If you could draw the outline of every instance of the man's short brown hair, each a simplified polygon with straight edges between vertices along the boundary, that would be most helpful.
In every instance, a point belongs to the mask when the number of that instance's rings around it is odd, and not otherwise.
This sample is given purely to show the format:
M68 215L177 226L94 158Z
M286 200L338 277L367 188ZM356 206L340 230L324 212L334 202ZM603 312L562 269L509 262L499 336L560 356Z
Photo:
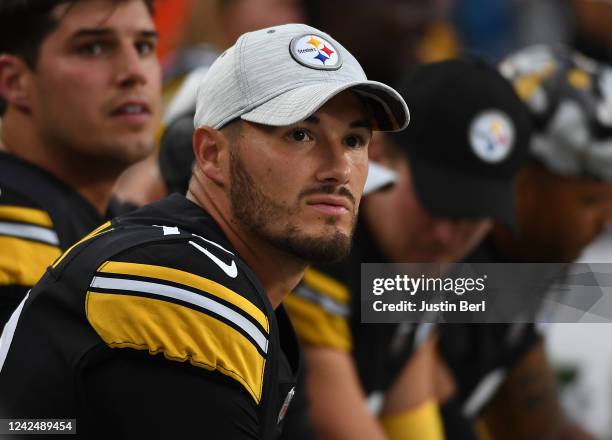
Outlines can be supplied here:
M24 60L30 68L35 69L37 60L39 48L46 37L57 27L59 20L52 14L55 7L61 4L74 4L82 0L1 0L0 5L0 54L7 53L18 56ZM152 16L154 12L154 0L143 0ZM107 0L116 3L128 0Z

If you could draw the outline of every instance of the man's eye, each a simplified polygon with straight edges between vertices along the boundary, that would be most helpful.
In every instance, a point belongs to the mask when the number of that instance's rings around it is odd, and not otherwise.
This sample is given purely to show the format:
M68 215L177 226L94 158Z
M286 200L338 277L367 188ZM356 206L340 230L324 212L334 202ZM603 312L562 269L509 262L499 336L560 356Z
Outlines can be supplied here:
M306 142L312 140L312 138L309 133L305 130L301 129L297 129L293 131L292 131L290 135L290 137L293 141L302 142Z
M103 47L102 43L96 42L94 43L90 43L83 46L78 50L83 54L90 56L96 56L100 55L103 51Z
M363 139L359 136L353 135L345 137L345 143L348 147L352 148L356 148L365 145L365 143Z
M155 48L155 44L151 42L147 41L142 41L144 42L140 42L136 43L136 48L138 52L141 56L145 56L150 54L154 52Z

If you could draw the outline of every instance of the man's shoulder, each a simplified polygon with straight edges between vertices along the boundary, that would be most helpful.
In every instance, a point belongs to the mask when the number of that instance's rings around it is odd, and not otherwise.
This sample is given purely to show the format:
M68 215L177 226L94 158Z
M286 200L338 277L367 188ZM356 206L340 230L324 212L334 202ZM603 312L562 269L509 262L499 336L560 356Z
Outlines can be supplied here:
M62 256L56 263L51 276L67 286L78 286L80 298L85 295L84 310L88 323L105 345L115 349L131 349L147 351L152 355L161 354L171 361L188 362L194 366L226 375L240 383L257 403L261 399L264 373L270 338L272 310L250 269L232 251L215 242L216 234L198 230L202 235L164 224L161 217L155 224L132 223L115 220L104 225Z
M53 265L55 274L58 279L64 276L64 272L69 272L73 277L75 273L86 273L93 277L145 279L150 282L166 282L166 284L189 285L194 289L205 290L232 291L238 296L256 304L256 308L265 313L268 305L263 299L264 293L259 283L249 268L232 250L227 248L222 236L217 231L200 228L196 233L178 226L174 226L163 218L150 217L143 221L134 222L126 221L124 217L105 223L78 242L60 257Z
M7 203L7 202L33 204L39 207L44 206L44 195L51 194L58 189L65 190L64 185L44 170L37 166L11 154L0 152L0 202Z
M267 314L266 304L263 298L265 294L249 268L235 253L221 245L216 234L198 234L172 226L144 225L111 225L111 230L101 238L95 254L108 256L96 261L96 276L106 276L103 274L116 274L109 277L123 277L145 280L150 283L162 283L168 286L167 291L172 291L171 285L181 289L186 288L204 296L211 295L218 297L240 309L252 310L255 315ZM253 303L260 312L255 312L249 303Z
M65 249L101 223L103 219L96 211L77 191L46 171L35 165L5 153L0 153L0 207L5 211L11 211L11 220L22 221L38 227L42 226L52 230L52 234L42 234L54 237L49 243Z
M347 352L351 350L352 340L348 324L350 312L350 293L347 285L327 272L322 271L317 268L309 268L300 284L283 301L300 340L306 345L332 348Z
M348 311L344 309L350 302L350 288L341 267L335 266L315 266L308 269L305 274L301 284L306 290L301 289L303 294L308 295L307 290L314 294L321 295L334 303L343 306L339 309L335 311L337 315L348 315Z
M0 221L5 222L24 224L42 228L53 229L54 225L51 217L49 213L36 197L32 197L24 186L23 190L15 189L15 186L4 184L3 180L0 176ZM54 239L50 238L51 234L39 234L37 238L41 241L53 244L57 244L57 234Z
M25 191L19 191L3 183L6 176L1 176L0 181L0 286L32 286L40 277L48 265L52 263L60 254L60 238L51 216L36 200L28 196Z

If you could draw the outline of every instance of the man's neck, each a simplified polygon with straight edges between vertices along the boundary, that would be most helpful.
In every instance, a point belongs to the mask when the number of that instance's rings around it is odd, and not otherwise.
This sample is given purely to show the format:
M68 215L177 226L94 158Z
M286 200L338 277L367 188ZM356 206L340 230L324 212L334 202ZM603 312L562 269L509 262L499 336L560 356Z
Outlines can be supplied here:
M227 214L229 210L221 207L203 192L189 190L186 197L207 211L219 225L242 259L256 275L264 287L269 300L275 310L282 301L297 285L303 276L307 263L284 251L280 250L264 240L258 239L231 220Z
M250 239L248 233L239 233L234 229L224 227L224 231L242 258L254 272L263 285L273 308L277 308L288 294L293 291L303 277L307 264L302 260L296 258L287 252L281 251L266 242Z
M113 191L116 179L111 176L100 177L93 174L86 168L74 166L67 160L58 156L39 139L35 129L20 126L20 123L10 123L4 123L2 130L0 144L0 151L13 155L46 171L58 179L78 193L102 215L106 213Z

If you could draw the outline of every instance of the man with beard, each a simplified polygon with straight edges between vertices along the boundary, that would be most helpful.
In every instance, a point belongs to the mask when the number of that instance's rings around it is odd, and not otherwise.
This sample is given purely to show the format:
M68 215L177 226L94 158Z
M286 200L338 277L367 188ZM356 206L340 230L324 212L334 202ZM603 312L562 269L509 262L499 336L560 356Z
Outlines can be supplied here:
M4 102L0 151L0 330L31 286L36 283L47 267L68 247L105 221L117 207L111 196L115 181L127 167L148 155L154 148L154 135L160 108L160 68L155 53L157 36L152 18L152 1L68 0L38 1L6 0L0 4L0 94Z
M281 301L297 284L309 262L338 260L347 254L368 167L367 151L372 129L397 131L407 126L409 117L405 102L394 90L381 83L368 81L355 58L330 36L306 25L292 24L247 33L217 59L201 83L198 94L193 141L196 162L186 198L177 194L101 226L58 260L11 317L0 342L0 417L77 417L77 431L88 438L133 438L137 437L257 439L276 438L291 400L299 362L298 347Z

